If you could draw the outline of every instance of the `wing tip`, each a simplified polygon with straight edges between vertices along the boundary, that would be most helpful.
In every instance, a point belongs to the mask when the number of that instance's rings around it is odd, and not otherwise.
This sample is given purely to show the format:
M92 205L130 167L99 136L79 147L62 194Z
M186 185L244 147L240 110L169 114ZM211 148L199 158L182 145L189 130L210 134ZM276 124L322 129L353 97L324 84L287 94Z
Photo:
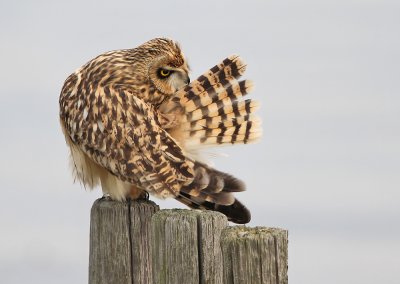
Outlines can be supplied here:
M240 76L244 74L246 70L247 66L246 62L242 59L240 55L236 54L232 54L226 59L228 59L233 63L235 64L239 72Z
M251 214L247 207L242 204L238 199L235 199L235 201L232 205L226 206L222 205L218 205L216 208L217 211L227 216L228 220L237 224L246 224L250 222L251 218Z

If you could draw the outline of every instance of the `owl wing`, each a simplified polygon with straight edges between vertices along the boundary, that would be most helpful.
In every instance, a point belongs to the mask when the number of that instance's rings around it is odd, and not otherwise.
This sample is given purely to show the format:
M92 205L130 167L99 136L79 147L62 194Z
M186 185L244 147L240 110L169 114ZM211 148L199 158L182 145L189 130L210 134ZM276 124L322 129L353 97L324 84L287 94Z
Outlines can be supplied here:
M234 55L225 59L220 63L210 69L165 101L160 107L160 112L167 117L165 126L173 137L178 140L181 146L185 149L185 153L196 161L194 166L195 176L193 182L182 187L176 199L192 208L198 208L218 211L226 215L230 221L241 224L248 223L252 217L249 210L238 200L234 197L233 193L245 190L245 186L243 182L228 174L219 171L201 162L201 151L204 147L230 144L249 143L257 140L262 133L260 121L254 114L258 107L258 103L251 99L243 99L252 89L253 83L248 80L239 80L246 70L246 66L239 56ZM178 123L174 124L174 117L178 117Z
M223 144L244 144L258 140L261 136L262 132L260 119L254 114L258 107L258 102L251 99L243 99L253 88L253 83L249 80L239 80L246 70L246 65L238 55L232 55L200 76L189 85L179 91L173 96L161 105L160 111L168 115L170 113L181 113L180 123L171 132L173 136L180 140L181 144L188 153L193 153L205 146L217 146Z
M125 90L119 90L107 87L99 87L94 93L79 100L69 107L62 107L63 110L71 110L61 114L68 133L75 144L97 163L122 180L133 184L150 192L164 196L176 196L183 184L190 183L193 178L193 163L184 156L181 149L167 132L161 128L157 118L157 112L152 106Z

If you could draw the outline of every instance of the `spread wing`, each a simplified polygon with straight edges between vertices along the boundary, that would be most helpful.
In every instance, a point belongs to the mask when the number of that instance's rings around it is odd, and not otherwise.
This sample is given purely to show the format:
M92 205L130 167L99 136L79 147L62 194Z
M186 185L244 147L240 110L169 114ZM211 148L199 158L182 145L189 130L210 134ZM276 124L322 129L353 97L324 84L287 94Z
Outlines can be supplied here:
M173 138L160 126L156 110L150 105L125 90L119 90L108 87L99 87L93 92L85 96L72 92L64 94L61 104L61 118L72 141L87 155L97 163L122 180L161 196L176 196L183 184L189 184L193 179L193 162L185 157L181 149Z

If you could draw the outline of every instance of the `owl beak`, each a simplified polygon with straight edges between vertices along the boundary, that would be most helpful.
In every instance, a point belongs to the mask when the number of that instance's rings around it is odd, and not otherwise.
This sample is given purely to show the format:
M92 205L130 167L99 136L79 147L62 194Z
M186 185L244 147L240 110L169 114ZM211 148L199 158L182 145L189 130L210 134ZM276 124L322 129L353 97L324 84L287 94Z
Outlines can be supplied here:
M184 79L185 84L189 84L190 82L190 77L186 74L186 75Z

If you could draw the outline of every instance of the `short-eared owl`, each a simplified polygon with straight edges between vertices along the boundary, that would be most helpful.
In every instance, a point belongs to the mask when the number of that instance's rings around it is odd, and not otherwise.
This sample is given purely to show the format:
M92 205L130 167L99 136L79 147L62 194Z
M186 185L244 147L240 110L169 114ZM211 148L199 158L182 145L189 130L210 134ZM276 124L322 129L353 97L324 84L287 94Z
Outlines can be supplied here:
M244 72L246 66L238 56L230 56L191 83L188 75L189 67L179 45L170 39L157 38L132 49L118 50L104 53L91 60L68 77L63 86L60 97L60 118L62 129L71 152L71 159L76 177L87 187L92 188L101 183L103 192L115 200L135 199L144 196L145 191L157 197L165 198L172 197L193 208L216 210L225 214L229 220L238 223L247 223L250 219L250 212L233 196L233 192L239 192L245 189L243 182L228 174L216 170L199 159L199 152L203 147L224 144L248 143L260 137L260 121L252 115L257 105L255 101L242 99L252 88L252 83L247 80L238 80Z

